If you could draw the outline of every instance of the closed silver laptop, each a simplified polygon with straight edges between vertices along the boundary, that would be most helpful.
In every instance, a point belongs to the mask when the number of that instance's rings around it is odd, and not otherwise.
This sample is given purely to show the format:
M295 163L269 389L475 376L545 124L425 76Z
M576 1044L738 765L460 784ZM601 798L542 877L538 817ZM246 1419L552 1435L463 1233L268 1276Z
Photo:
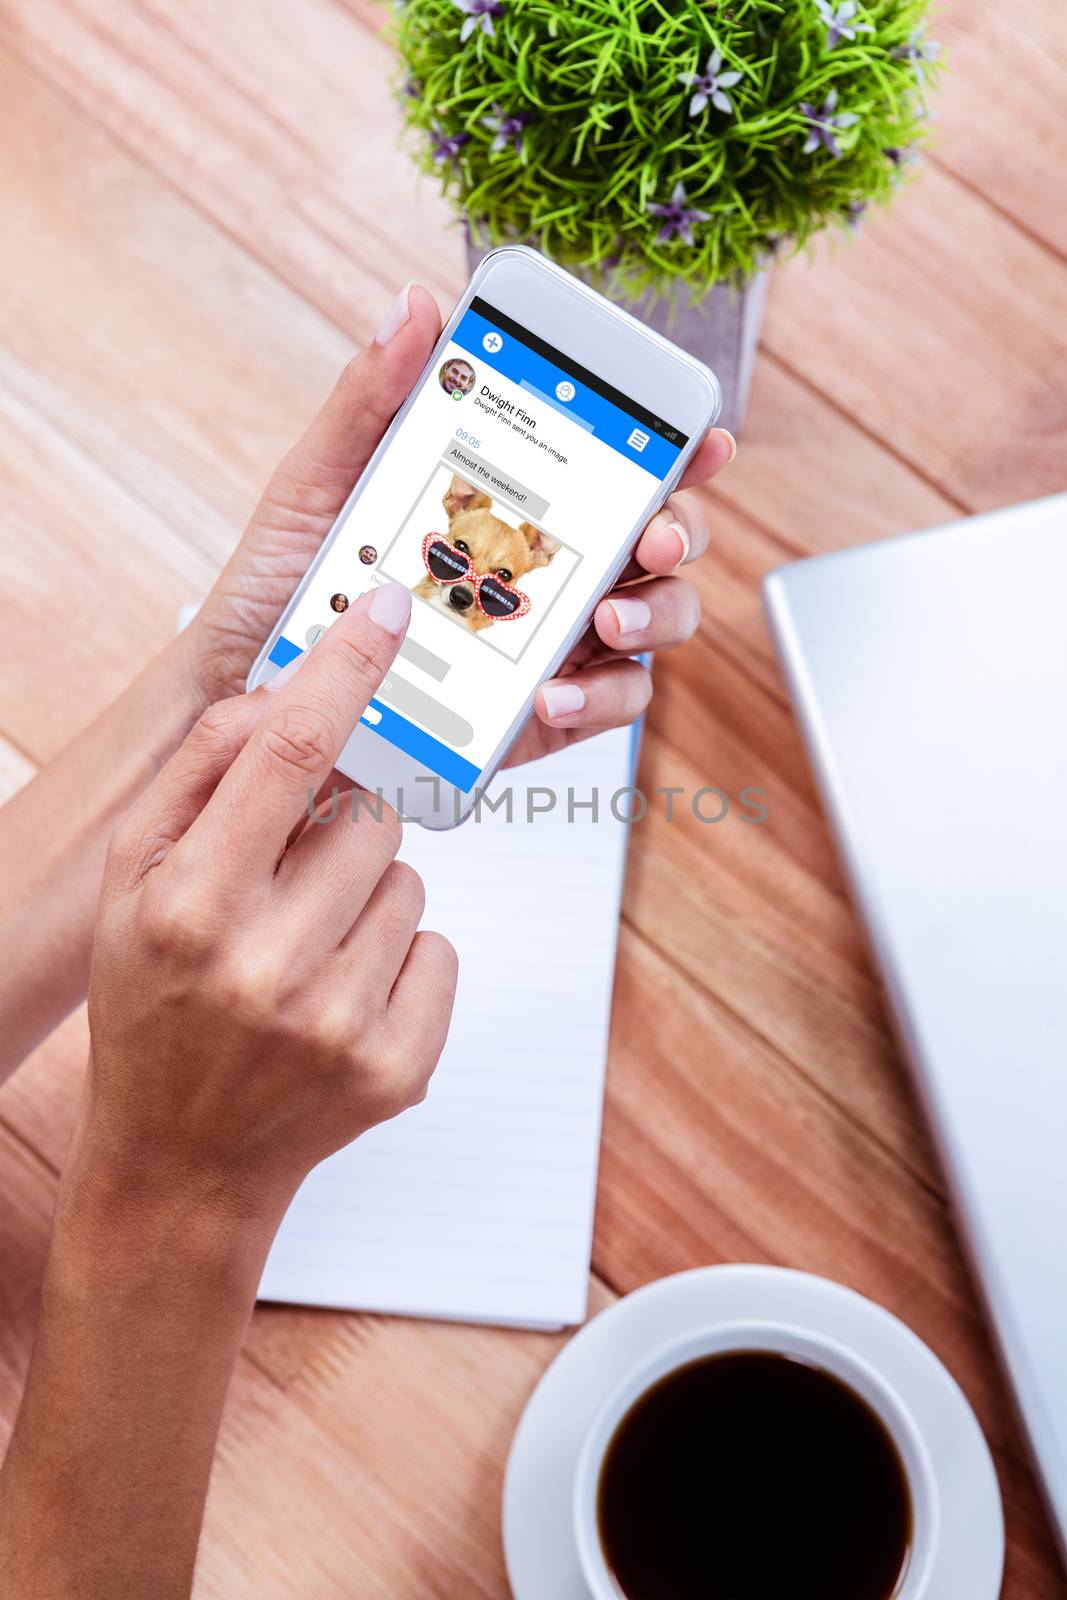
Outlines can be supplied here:
M773 573L764 585L769 617L821 793L935 1134L967 1244L1064 1548L1067 1544L1067 494L921 534L797 563Z

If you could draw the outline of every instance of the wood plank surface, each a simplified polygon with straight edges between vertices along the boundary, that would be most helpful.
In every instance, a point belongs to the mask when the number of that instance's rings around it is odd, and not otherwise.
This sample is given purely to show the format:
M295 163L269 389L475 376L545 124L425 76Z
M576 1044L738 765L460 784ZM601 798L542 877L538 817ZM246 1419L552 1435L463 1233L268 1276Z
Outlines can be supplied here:
M972 511L987 509L1061 488L1067 437L1067 403L1061 377L1067 363L1067 282L1060 261L932 163L901 195L892 215L873 216L852 245L820 242L811 266L783 273L769 304L765 344L795 372L808 378L849 415L899 453L934 485Z
M948 1216L945 1196L821 816L762 617L759 579L781 561L937 523L1062 486L1067 452L1067 218L1063 118L1067 31L1059 0L945 0L932 31L950 47L935 149L894 209L777 274L740 458L710 495L714 547L695 575L705 612L697 640L660 664L640 770L642 785L763 789L768 821L707 823L657 807L633 832L612 1035L590 1309L670 1271L731 1259L783 1262L847 1281L904 1317L950 1366L974 1404L996 1454L1009 1526L1008 1600L1064 1600L1067 1590ZM178 605L204 593L274 463L307 419L355 344L367 341L400 282L419 275L447 306L463 279L461 239L432 187L415 179L402 150L379 7L358 0L0 0L0 168L6 229L0 259L0 610L8 648L0 672L0 793L25 782L171 633ZM508 1443L530 1388L565 1338L272 1307L257 1311L226 1415L197 1584L198 1596L504 1600L498 1501ZM0 1092L0 1436L9 1428L29 1350L51 1201L85 1064L86 1022L76 1013Z
M1060 175L1067 150L1067 136L1062 109L1067 102L1067 28L1060 0L944 0L935 11L932 32L943 45L948 68L937 95L937 135L933 158L975 189L977 194L1063 258L1067 260L1067 216Z

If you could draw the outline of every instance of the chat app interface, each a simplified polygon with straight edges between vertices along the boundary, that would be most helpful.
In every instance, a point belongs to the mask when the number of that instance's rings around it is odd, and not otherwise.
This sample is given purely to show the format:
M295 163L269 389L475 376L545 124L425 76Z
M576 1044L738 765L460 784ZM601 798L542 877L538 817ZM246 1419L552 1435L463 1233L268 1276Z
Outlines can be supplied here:
M519 707L542 680L577 618L594 599L620 546L687 443L686 436L478 298L473 300L382 461L366 484L272 651L270 660L280 666L317 643L332 621L361 593L380 581L400 582L413 591L412 622L393 667L362 719L374 732L462 791L470 791L507 732Z

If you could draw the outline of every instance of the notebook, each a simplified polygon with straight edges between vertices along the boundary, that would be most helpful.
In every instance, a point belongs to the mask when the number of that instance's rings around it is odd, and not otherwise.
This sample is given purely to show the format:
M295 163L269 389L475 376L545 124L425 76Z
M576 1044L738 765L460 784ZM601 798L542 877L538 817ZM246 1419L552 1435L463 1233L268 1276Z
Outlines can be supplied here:
M368 1134L312 1171L285 1217L259 1287L261 1299L539 1328L557 1328L585 1320L609 1021L627 828L612 812L609 801L632 782L637 736L628 728L599 735L535 765L503 773L490 788L493 801L512 789L512 822L503 808L444 834L408 827L401 855L423 875L428 896L424 924L446 932L460 954L460 976L450 1036L425 1102ZM599 795L599 818L582 806L595 788Z

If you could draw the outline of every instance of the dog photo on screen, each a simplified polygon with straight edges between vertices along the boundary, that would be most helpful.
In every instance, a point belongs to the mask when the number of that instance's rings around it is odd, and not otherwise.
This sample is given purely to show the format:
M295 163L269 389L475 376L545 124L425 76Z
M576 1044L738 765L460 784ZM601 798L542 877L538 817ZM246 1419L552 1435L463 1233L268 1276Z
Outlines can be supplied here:
M448 528L427 531L423 538L423 575L412 587L418 597L477 634L527 615L534 603L522 587L524 579L537 569L548 566L560 550L559 541L527 521L515 526L500 516L489 494L457 475L453 475L442 499Z

